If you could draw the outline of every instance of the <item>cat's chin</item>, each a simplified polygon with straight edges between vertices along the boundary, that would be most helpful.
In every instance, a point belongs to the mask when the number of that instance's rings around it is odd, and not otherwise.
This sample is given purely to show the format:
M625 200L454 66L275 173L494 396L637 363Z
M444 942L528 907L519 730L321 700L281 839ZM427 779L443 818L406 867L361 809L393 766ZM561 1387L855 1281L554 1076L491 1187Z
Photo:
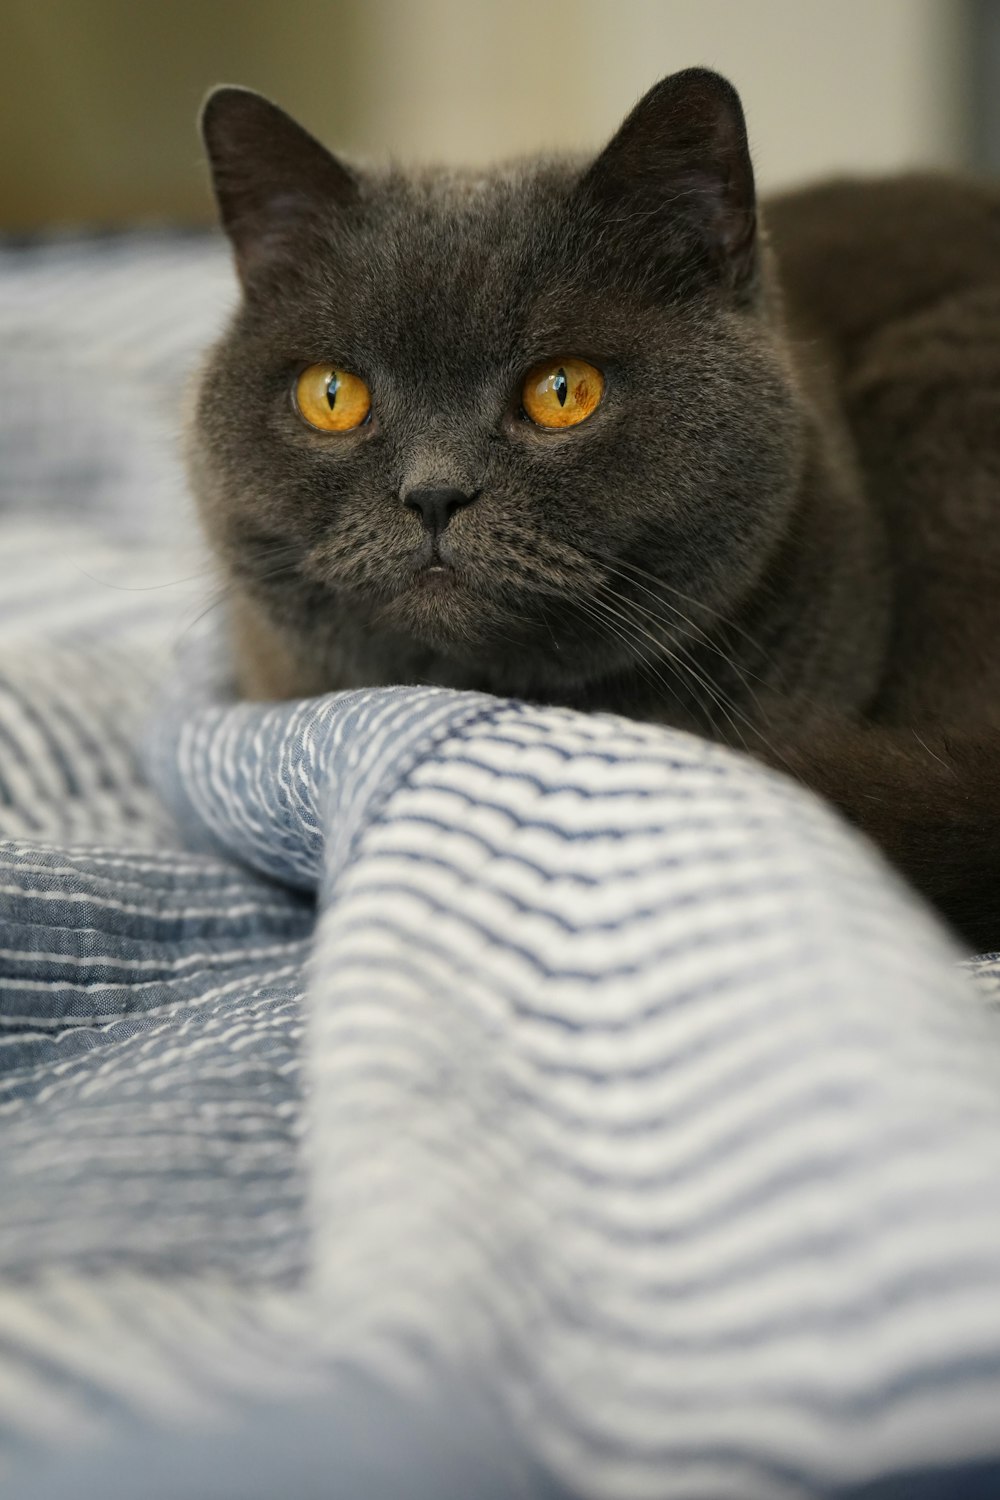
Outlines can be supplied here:
M496 636L481 596L477 596L447 564L439 564L422 569L400 592L379 608L379 622L386 629L407 635L423 646L446 652L469 650L489 644Z
M377 625L391 651L390 638L403 639L419 651L433 653L438 681L449 686L487 688L494 691L511 691L515 680L523 689L529 685L523 671L530 662L532 682L552 674L553 680L562 681L566 665L550 634L540 623L533 629L527 604L519 610L494 597L445 562L426 566L414 573L392 599L377 606Z

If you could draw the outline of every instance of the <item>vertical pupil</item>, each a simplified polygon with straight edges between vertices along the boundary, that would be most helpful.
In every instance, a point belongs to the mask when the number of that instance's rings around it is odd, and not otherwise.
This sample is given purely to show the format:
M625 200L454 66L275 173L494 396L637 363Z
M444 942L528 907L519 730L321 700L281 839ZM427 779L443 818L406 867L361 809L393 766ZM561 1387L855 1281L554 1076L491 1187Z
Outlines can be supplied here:
M568 384L564 369L560 368L557 373L553 385L553 389L561 406L564 406L568 391Z
M326 390L326 395L330 409L334 409L338 389L340 383L338 373L334 372L329 379Z

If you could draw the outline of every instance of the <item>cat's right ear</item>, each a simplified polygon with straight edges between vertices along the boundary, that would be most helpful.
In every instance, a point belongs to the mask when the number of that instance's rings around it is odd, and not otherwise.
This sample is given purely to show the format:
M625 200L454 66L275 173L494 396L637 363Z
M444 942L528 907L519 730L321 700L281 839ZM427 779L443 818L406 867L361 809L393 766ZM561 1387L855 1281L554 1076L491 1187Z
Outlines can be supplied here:
M353 173L280 108L252 90L223 85L210 92L201 112L200 129L210 167L220 220L232 244L240 277L245 284L262 265L273 263L291 251L305 229L332 206L347 206L358 197L358 183Z

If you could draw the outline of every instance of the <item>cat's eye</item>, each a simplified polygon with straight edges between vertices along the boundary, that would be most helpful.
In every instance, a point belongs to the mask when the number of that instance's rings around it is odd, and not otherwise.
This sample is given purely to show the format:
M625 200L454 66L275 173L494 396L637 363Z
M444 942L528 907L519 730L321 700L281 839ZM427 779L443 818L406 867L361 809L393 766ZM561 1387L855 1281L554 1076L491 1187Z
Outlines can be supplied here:
M569 357L564 359L549 359L536 364L525 377L521 392L521 405L526 416L539 427L547 429L564 429L581 423L592 414L602 399L605 384L603 375L596 367L581 359Z
M326 364L314 364L305 369L297 378L294 388L294 400L297 411L310 426L324 432L347 432L357 429L368 420L371 410L371 393L361 378L341 368Z

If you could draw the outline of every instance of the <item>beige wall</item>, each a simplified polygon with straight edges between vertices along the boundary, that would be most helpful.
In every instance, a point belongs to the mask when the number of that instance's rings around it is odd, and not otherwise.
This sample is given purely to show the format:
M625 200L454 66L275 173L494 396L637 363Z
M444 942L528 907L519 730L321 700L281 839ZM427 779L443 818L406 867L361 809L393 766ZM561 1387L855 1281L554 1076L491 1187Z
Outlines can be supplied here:
M332 144L377 155L481 160L538 147L554 149L599 144L642 90L664 73L692 63L709 63L730 75L744 93L760 180L771 185L841 168L872 170L918 162L959 163L963 152L963 7L955 0L501 0L60 0L4 0L6 43L0 52L0 84L5 128L0 136L0 225L205 216L209 209L192 122L202 94L214 80L241 82L271 93Z
M598 143L614 127L631 102L660 76L677 68L705 63L729 75L743 95L761 181L778 184L841 168L875 170L915 163L958 164L963 156L962 68L963 8L956 0L615 0L506 0L502 6L457 0L425 0L419 5L373 5L379 67L371 81L373 109L364 121L363 144L433 157L488 159L497 152Z

